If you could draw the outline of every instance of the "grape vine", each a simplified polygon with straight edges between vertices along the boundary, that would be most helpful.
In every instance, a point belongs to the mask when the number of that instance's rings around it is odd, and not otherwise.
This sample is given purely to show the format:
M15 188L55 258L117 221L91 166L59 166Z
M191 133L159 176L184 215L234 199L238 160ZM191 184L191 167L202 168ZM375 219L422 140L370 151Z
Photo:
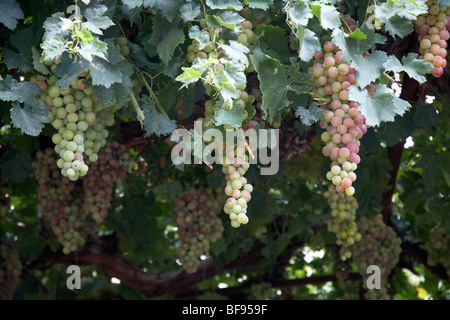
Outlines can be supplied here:
M8 300L12 299L13 294L20 280L20 276L22 271L22 264L19 257L17 250L13 244L5 243L1 243L0 246L0 300Z

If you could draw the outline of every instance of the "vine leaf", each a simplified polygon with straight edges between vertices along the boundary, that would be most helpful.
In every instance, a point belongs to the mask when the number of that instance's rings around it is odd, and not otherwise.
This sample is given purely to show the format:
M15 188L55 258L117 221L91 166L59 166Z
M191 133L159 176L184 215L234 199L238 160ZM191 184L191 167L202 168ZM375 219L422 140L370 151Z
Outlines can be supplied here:
M153 134L160 135L164 135L172 133L176 129L176 125L168 119L163 115L155 110L155 102L147 98L141 102L143 111L145 116L145 118L142 123L146 132L146 136L150 136Z
M354 86L349 87L349 99L360 103L359 109L365 117L367 126L379 126L381 122L385 121L390 122L394 121L395 115L403 115L411 106L408 102L399 98L385 85L377 85L375 91L371 97L369 97L368 92L365 88L362 90Z
M4 24L5 26L11 30L13 30L17 27L18 21L19 20L24 19L24 14L16 0L2 0L0 4L0 22Z
M15 126L19 128L26 134L33 136L38 136L41 132L45 124L50 122L49 116L47 110L42 102L36 101L25 101L22 109L18 101L12 103L11 115L12 121Z
M14 79L13 79L11 75L7 75L5 79L0 80L0 99L6 101L18 101L22 103L26 101L33 101L35 96L39 95L42 91L39 86L34 83L28 81L18 82Z
M383 65L385 69L399 73L404 71L412 78L416 80L421 84L427 81L424 75L434 68L426 60L422 59L417 59L418 55L415 53L410 53L402 58L402 63L394 56L389 56L388 60Z
M296 116L300 118L303 124L307 126L311 126L312 124L317 122L322 119L323 119L323 112L319 107L317 102L313 101L313 104L307 109L301 106L298 107L295 113Z
M182 24L178 21L169 22L167 19L160 16L155 16L153 19L153 32L152 36L150 40L152 44L156 46L157 51L161 59L165 65L169 65L168 64L174 52L178 45L184 42L185 37Z
M216 126L218 126L226 124L231 126L237 129L242 125L243 117L244 116L246 111L245 110L242 106L235 104L234 104L232 108L228 110L224 110L223 108L217 108L215 109L214 118L214 122Z
M233 9L237 11L242 10L243 7L239 0L206 0L206 5L207 5L212 9Z
M103 6L96 8L90 8L86 9L84 15L87 21L82 23L82 27L83 27L89 30L93 33L97 34L102 35L103 33L101 29L107 29L114 24L110 18L103 15L107 10L107 6Z

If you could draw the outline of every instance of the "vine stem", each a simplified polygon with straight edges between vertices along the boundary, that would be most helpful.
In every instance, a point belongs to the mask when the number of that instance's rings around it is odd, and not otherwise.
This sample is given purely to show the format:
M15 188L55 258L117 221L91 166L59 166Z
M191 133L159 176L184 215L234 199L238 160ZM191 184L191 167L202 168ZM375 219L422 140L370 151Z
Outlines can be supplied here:
M155 103L159 110L169 121L171 120L167 114L163 107L159 101L151 87L145 78L144 74L147 74L153 81L153 77L152 77L148 74L147 73L142 71L134 65L135 70L139 75L142 80L144 85L148 91L151 97L155 102ZM157 76L156 74L157 77L160 73Z

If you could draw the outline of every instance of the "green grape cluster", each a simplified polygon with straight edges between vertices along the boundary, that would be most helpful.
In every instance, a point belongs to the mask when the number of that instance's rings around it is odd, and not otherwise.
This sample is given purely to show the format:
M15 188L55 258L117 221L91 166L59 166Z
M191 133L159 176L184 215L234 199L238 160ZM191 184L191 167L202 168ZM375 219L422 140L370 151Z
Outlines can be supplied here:
M249 299L252 300L270 300L274 298L275 296L275 290L270 282L262 281L260 282L254 283L250 286L249 293Z
M119 45L121 55L125 57L130 54L130 50L128 46L128 40L124 37L118 37L116 41L117 45Z
M111 198L114 183L119 183L130 167L129 158L123 160L119 157L128 157L123 146L113 142L105 145L104 149L99 152L98 161L89 164L91 169L83 178L76 182L68 180L61 176L56 166L56 154L52 148L37 152L36 157L32 164L37 184L38 209L49 223L58 241L63 247L63 252L67 254L80 248L85 242L86 236L93 233L103 221L106 216L111 205Z
M419 35L420 46L419 51L420 56L418 58L427 60L433 68L428 72L436 77L440 77L443 73L444 69L447 65L447 40L449 39L450 19L450 7L446 5L440 5L438 0L428 0L426 3L428 7L428 12L417 17L415 23L415 30Z
M338 283L338 287L343 291L343 296L342 294L341 300L360 300L360 292L362 283L361 279L347 279L346 281Z
M225 178L227 182L224 192L228 198L224 206L224 211L229 217L232 227L237 228L242 224L246 224L250 221L247 215L247 205L251 198L253 187L244 176L250 166L249 161L249 157L246 150L246 143L245 139L238 139L236 146L231 150L226 151L226 144L224 148L225 153L223 161L223 166L222 170L225 175Z
M60 155L56 164L61 171L62 175L74 181L87 174L89 168L86 163L86 159L92 162L97 161L99 151L106 143L109 133L106 127L114 125L114 112L122 107L114 101L106 104L97 104L97 99L93 91L93 87L86 84L89 80L89 72L84 72L77 77L72 82L66 89L62 90L56 85L57 77L52 74L46 77L42 75L34 75L29 79L40 86L43 91L39 100L46 104L52 127L58 131L52 135L52 141L55 145L54 150ZM58 65L58 59L51 64L51 67Z
M387 278L398 262L401 251L401 240L392 228L386 225L383 221L382 215L378 213L374 218L370 219L364 216L359 219L358 226L362 236L357 246L353 247L352 251L355 264L363 278L364 284L371 273L367 274L367 268L371 265L379 266L381 273L381 289L368 289L365 293L365 298L371 300L383 300L390 299L387 289L386 282Z
M326 251L330 256L332 260L332 269L333 273L336 277L339 284L343 283L347 280L349 272L351 271L351 268L348 260L343 261L341 258L340 252L339 251L339 247L335 245L328 245L326 249Z
M1 181L0 179L0 223L6 221L8 214L10 210L10 203L11 199L10 197L12 193L12 188L10 184L9 179L3 179L3 177Z
M438 224L430 230L429 237L425 244L425 248L428 252L427 263L431 266L435 266L440 263L446 270L450 281L450 236L447 235L444 228Z
M337 193L336 186L330 185L328 191L324 192L324 198L326 198L331 209L330 216L327 220L327 226L328 230L336 234L337 240L337 244L341 246L340 251L341 260L346 260L352 256L351 252L348 248L361 239L361 235L358 231L358 227L356 221L356 212L358 208L357 200L353 196L349 196L344 193Z
M22 264L17 250L12 244L2 243L0 245L0 300L8 300L12 299L15 290L20 281L20 277L22 270Z
M187 272L191 273L196 271L201 260L201 256L209 253L211 243L215 242L222 236L224 229L223 223L219 216L221 208L221 202L217 199L221 197L221 190L216 190L212 188L196 188L192 187L178 196L172 209L175 220L180 241L176 249L179 261Z

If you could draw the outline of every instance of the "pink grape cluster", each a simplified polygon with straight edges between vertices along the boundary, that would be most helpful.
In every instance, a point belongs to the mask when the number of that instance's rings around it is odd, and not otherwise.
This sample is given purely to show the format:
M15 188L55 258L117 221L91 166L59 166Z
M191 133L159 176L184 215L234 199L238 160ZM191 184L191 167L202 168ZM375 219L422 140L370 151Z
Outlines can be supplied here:
M386 225L383 221L382 215L378 213L374 218L370 219L364 216L359 219L358 224L358 228L363 236L357 246L353 247L352 251L355 264L363 278L364 287L366 287L367 279L372 273L367 273L367 268L371 265L375 265L380 268L381 276L381 289L368 289L365 293L365 298L371 300L382 300L391 299L387 291L386 282L388 276L398 262L401 251L401 240L392 228Z
M447 65L447 40L449 39L450 19L450 6L438 6L438 1L434 0L428 0L426 3L429 8L428 13L418 16L415 22L415 29L419 36L420 45L419 54L420 54L419 59L424 59L429 62L433 69L428 72L432 74L436 77L440 77L443 73L444 69Z
M330 217L327 220L327 227L329 231L335 233L337 238L336 243L341 246L339 252L341 260L344 261L350 258L352 254L348 248L361 239L361 235L358 231L358 228L356 222L356 211L358 208L358 204L356 200L353 196L349 196L344 193L338 193L335 185L330 185L327 192L324 192L324 198L326 198L331 209Z
M246 140L238 138L236 146L228 151L224 148L225 153L223 161L223 166L222 170L225 176L227 182L224 192L229 198L227 199L223 209L226 214L228 214L232 227L237 228L242 224L246 224L250 221L247 215L247 205L251 198L253 187L244 176L250 166L249 161L249 157L246 153Z
M116 141L108 142L98 154L98 160L94 163L90 164L90 170L83 180L84 201L83 206L84 211L92 213L92 217L98 225L102 223L104 218L108 215L108 210L111 206L114 183L121 184L126 176L127 171L132 168L134 162L130 160L130 155L126 152L126 148L121 144Z
M179 195L176 201L176 205L173 209L176 223L180 240L179 246L176 249L179 258L178 259L187 272L191 273L196 271L201 260L201 256L208 254L210 248L210 244L216 241L221 237L224 230L223 223L219 216L221 205L219 200L222 190L215 190L211 188L201 189L203 188L191 188Z
M326 176L336 187L337 192L346 194L350 196L354 194L355 190L352 184L356 179L355 171L361 160L359 154L360 140L367 131L364 117L358 109L359 103L349 100L349 86L358 86L355 75L355 70L349 64L341 62L343 54L336 45L328 41L323 44L323 49L315 52L312 69L311 67L312 77L315 87L313 92L319 101L326 101L321 105L325 120L320 123L327 130L321 134L321 139L326 144L322 150L323 155L331 159L330 169Z
M58 241L63 247L63 252L67 254L80 248L85 242L85 237L94 232L106 216L111 203L112 186L123 178L129 166L127 159L123 160L119 158L122 154L126 157L122 146L116 142L107 144L98 154L98 161L90 164L91 170L77 183L61 176L56 165L56 155L52 148L37 152L36 157L32 164L38 184L37 192L38 200L38 209L48 221Z
M22 265L17 249L11 244L2 243L0 246L0 300L9 300L13 298L14 291L19 283L22 270Z

